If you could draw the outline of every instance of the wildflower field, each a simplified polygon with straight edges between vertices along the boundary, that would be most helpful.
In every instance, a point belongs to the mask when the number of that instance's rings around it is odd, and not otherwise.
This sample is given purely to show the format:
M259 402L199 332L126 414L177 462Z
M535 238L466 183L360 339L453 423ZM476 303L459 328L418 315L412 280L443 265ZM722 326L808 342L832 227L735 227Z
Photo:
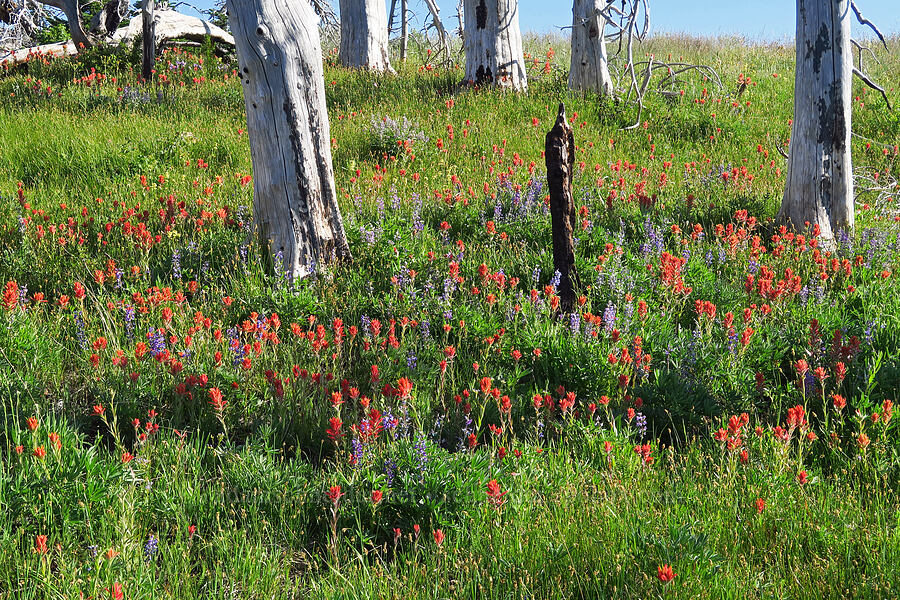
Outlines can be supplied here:
M329 48L325 73L336 179L354 260L316 267L315 277L293 282L263 263L253 232L251 163L237 66L206 48L162 52L153 85L138 84L137 55L99 48L74 59L41 59L0 72L0 598L888 598L900 595L900 432L892 414L900 392L900 216L892 190L899 176L900 113L855 81L853 156L858 190L856 228L827 244L814 228L790 232L775 221L783 190L793 97L793 47L663 35L640 45L639 54L713 66L721 79L686 73L671 95L650 94L638 128L633 104L567 92L565 39L527 39L529 92L459 89L462 69L414 57L393 77L343 70ZM543 141L563 101L576 133L578 312L560 315L551 251ZM894 37L869 68L899 105L900 39Z

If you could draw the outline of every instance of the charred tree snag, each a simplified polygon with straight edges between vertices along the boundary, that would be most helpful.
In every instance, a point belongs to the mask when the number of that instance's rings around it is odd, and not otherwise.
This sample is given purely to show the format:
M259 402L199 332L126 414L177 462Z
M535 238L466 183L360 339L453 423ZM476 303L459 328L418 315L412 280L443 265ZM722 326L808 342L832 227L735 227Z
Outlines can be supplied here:
M853 184L850 141L851 133L851 84L853 69L850 35L850 0L797 0L796 45L796 65L793 127L791 136L785 187L779 218L801 232L807 224L820 226L822 240L833 240L839 228L852 229L854 222Z
M576 278L573 235L576 219L572 187L575 151L573 130L567 121L564 104L560 104L557 118L553 127L547 134L545 144L545 157L550 198L550 204L554 268L560 273L558 292L560 297L560 307L563 312L570 312L574 306Z
M141 70L142 79L146 82L152 82L156 50L155 15L155 0L143 0L141 11L142 25L142 72Z
M608 65L608 55L605 37L605 29L607 18L605 12L611 3L606 0L573 0L573 19L571 49L572 51L568 83L569 89L583 91L592 91L602 95L613 95L614 88Z
M494 85L524 92L527 88L527 78L525 69L518 15L518 0L464 0L464 45L466 56L465 82L474 85Z
M341 30L339 59L344 66L368 69L375 72L394 72L389 63L387 19L384 0L340 0L340 12Z
M285 273L294 278L302 278L314 272L315 266L333 259L349 259L350 253L337 201L332 164L330 128L326 109L322 59L317 17L308 0L227 0L229 20L234 37L243 87L254 177L254 219L263 254L275 262L280 257Z

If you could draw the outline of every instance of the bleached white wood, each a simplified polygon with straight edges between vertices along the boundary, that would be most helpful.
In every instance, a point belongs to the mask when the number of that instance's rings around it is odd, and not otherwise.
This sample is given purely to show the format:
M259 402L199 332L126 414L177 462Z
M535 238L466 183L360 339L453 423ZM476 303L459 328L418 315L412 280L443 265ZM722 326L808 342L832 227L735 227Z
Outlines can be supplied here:
M233 36L221 28L207 21L174 11L156 9L154 13L154 30L157 48L169 40L182 38L194 41L201 41L208 35L215 41L231 45L235 44ZM118 43L128 43L139 37L142 33L143 25L143 16L139 15L131 19L128 26L117 30L113 35L112 40Z
M796 68L794 94L794 113L784 194L779 217L801 232L807 223L820 225L822 239L831 240L839 228L850 229L854 223L853 184L850 141L851 135L851 111L852 49L850 39L850 0L797 0Z
M156 10L154 20L155 38L157 47L171 40L184 39L201 42L208 34L214 41L234 46L234 38L227 32L211 23L173 11L164 11ZM19 64L35 56L52 57L76 55L79 49L72 40L22 49L4 54L0 53L0 64ZM130 43L141 35L144 20L139 15L132 19L127 27L117 29L112 35L111 42L115 44Z
M522 48L522 41L518 15L518 0L464 0L464 44L466 55L465 81L474 85L495 85L521 91L527 90L527 79Z
M384 0L340 0L341 35L339 53L340 62L345 66L356 68L363 68L378 72L394 72L389 62L387 19Z
M606 19L603 14L610 3L605 0L573 0L573 24L571 42L571 58L568 85L571 90L592 91L602 95L611 95L614 89L609 69L605 33Z
M73 41L70 40L65 42L61 42L26 48L21 49L4 54L0 54L0 66L5 65L15 65L23 63L29 60L36 60L40 58L53 58L65 56L71 56L78 53L78 49Z
M335 258L349 258L350 254L336 196L332 163L330 127L326 109L322 59L317 17L308 0L227 0L230 27L234 34L245 103L253 169L254 193L254 222L263 252L275 262L280 252L284 272L295 278L306 277L318 265Z

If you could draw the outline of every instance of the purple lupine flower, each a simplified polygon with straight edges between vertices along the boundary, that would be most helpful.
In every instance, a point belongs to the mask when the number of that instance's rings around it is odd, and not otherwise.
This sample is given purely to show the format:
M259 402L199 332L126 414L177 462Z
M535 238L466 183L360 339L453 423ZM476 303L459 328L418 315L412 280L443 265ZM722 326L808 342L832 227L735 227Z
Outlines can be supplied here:
M157 556L158 552L158 540L155 536L151 534L145 544L144 549L144 555L145 561L149 563Z

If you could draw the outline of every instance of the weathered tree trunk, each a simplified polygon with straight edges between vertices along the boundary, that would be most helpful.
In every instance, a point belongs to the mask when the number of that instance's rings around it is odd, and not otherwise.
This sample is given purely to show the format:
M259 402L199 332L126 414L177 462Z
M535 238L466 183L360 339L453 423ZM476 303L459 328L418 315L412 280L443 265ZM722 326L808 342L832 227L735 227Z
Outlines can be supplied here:
M851 107L852 51L850 39L850 0L797 0L796 63L794 113L785 189L779 217L799 231L803 230L806 223L819 226L823 240L831 240L840 228L851 229L854 223L853 184L850 141L851 131Z
M128 0L109 0L92 18L90 24L90 30L93 34L105 37L113 35L124 17L129 13Z
M466 55L465 81L475 85L491 84L523 91L527 89L527 78L525 69L518 15L518 0L464 0L464 44Z
M364 68L377 72L393 71L390 65L388 50L387 19L384 0L340 0L340 9L341 31L339 57L342 64L349 67Z
M572 186L575 150L573 129L567 121L564 104L560 103L556 121L552 129L548 132L545 142L545 155L550 203L554 268L560 273L558 292L560 299L560 307L563 312L571 312L575 302L574 233L576 218Z
M254 177L254 219L264 254L276 261L280 255L286 273L295 279L314 273L315 265L334 259L350 258L350 253L337 201L332 164L330 127L326 110L322 58L317 18L308 0L227 0L229 21L234 37L244 93Z
M604 35L605 19L601 12L611 3L604 0L573 0L573 25L571 43L571 59L568 85L571 90L592 91L602 95L612 95L613 85L609 70L607 49Z
M152 82L153 74L153 70L155 66L156 40L155 27L155 0L144 0L142 4L141 14L142 22L142 79L147 82Z
M401 0L401 34L400 57L400 62L405 62L407 57L408 43L408 16L407 12L408 8L408 0Z
M78 0L50 0L43 3L60 9L65 15L72 40L78 49L93 47L94 41L86 32L83 25L81 12Z

